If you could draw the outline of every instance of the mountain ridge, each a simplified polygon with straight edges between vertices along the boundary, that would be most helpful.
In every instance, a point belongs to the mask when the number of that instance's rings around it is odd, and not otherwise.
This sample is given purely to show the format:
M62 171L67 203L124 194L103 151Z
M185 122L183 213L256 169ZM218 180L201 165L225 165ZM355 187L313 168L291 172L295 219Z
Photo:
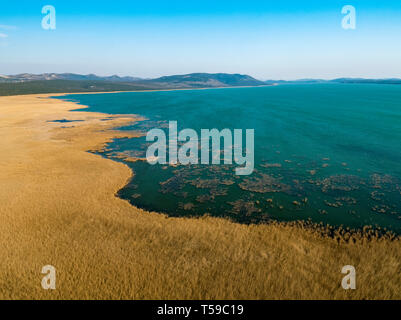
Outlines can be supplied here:
M248 75L235 73L236 74L222 73L194 73L164 76L156 78L147 79L131 76L120 76L116 75L106 76L99 76L95 74L59 73L45 73L39 74L23 73L12 75L0 75L0 82L16 82L60 80L71 81L103 81L113 83L137 83L142 85L151 84L152 88L155 84L158 87L185 88L214 87L249 86L257 86L277 84L304 83L376 83L401 84L401 78L380 78L376 79L362 78L353 78L345 77L328 80L311 78L306 79L288 80L276 80L272 79L262 81Z
M16 81L14 82L23 81L48 80L46 81L55 80L85 80L100 81L123 82L131 82L141 80L143 79L136 77L125 76L127 77L121 77L117 75L107 76L98 76L94 74L89 74L83 75L85 74L65 73L46 73L38 74L24 73L13 75L0 75L0 78L5 78L11 81Z
M217 73L219 74L198 73L179 75L167 76L154 79L143 79L132 77L109 76L105 77L101 77L93 74L83 75L68 73L59 74L53 73L39 74L39 75L26 73L22 74L6 76L0 76L0 96L11 95L46 93L102 92L129 91L158 90L188 89L211 88L221 88L247 86L264 86L269 85L261 81L257 80L247 75Z
M152 79L145 79L137 77L127 76L122 77L117 75L107 76L100 76L93 74L86 74L86 75L70 73L46 73L40 74L20 73L22 74L10 75L0 75L0 82L16 82L39 81L65 80L70 81L101 81L125 83L133 83L131 82L146 84L159 85L164 86L168 85L172 87L186 87L190 88L207 87L218 87L241 86L255 86L266 85L263 81L258 80L248 75L220 73L195 73L180 75L165 76Z

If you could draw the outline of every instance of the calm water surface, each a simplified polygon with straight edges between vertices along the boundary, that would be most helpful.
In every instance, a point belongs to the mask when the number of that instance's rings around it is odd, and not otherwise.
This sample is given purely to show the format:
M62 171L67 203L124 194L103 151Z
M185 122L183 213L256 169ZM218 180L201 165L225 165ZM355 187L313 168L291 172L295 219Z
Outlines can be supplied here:
M63 98L89 106L89 111L103 112L113 114L136 114L144 116L147 120L121 130L147 131L153 128L166 128L169 120L178 121L179 129L192 128L200 134L200 129L255 129L255 171L251 176L239 177L234 174L235 166L182 166L174 167L163 165L152 166L143 161L125 162L135 171L135 176L129 184L119 192L119 196L142 208L167 213L173 216L200 216L206 213L215 216L224 216L240 222L263 222L272 219L284 221L312 219L313 221L358 228L367 225L386 227L400 234L401 225L401 85L314 84L310 85L284 85L271 87L127 93L85 95L70 95ZM116 139L102 155L122 161L121 155L132 157L144 157L147 145L145 137L128 139Z

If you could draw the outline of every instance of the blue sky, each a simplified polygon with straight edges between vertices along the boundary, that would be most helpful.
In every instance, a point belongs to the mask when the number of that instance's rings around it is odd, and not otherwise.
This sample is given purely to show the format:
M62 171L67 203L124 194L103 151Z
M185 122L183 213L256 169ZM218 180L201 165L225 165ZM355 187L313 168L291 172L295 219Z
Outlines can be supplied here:
M303 1L297 0L265 1L207 0L199 1L185 0L143 1L131 0L95 1L26 0L3 2L0 11L0 74L57 72L94 73L101 75L115 74L148 77L196 72L220 72L249 74L260 79L281 79L359 77L376 78L401 77L401 1L387 0L347 0ZM41 23L43 16L41 10L44 5L52 5L56 8L57 30L42 30ZM355 30L345 30L341 27L342 15L341 10L344 5L353 5L356 9L357 25Z

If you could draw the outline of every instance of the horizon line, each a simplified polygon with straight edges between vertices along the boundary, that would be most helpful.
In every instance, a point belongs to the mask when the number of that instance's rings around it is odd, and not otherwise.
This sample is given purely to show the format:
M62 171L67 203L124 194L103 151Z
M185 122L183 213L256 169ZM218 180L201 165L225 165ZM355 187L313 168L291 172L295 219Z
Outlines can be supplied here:
M136 75L122 75L117 73L111 74L102 75L94 73L85 73L63 72L44 72L40 73L20 72L21 73L9 74L0 74L0 79L1 77L5 78L8 77L24 75L24 74L37 76L44 75L51 75L53 74L58 75L69 74L74 75L103 77L108 77L131 78L136 78L139 80L153 80L158 79L164 77L177 76L181 76L197 74L203 74L214 75L218 74L235 75L250 76L256 80L263 81L285 81L289 82L294 81L329 81L341 79L372 80L401 80L401 74L399 77L395 76L389 77L376 77L354 76L341 76L333 78L317 77L307 77L286 79L282 78L278 79L271 78L267 78L263 79L255 77L249 74L244 73L212 72L196 72L186 73L168 74L155 77L144 77Z

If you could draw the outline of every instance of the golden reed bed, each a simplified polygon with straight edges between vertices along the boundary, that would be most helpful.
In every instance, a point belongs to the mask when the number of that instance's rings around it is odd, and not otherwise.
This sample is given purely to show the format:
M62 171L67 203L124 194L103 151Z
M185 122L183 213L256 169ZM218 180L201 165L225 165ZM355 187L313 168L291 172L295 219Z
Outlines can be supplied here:
M5 299L289 299L356 299L365 298L372 299L401 298L401 245L399 240L377 239L369 240L365 237L347 242L334 238L322 236L318 232L299 226L280 224L249 226L232 223L224 219L208 218L197 219L171 218L155 213L145 212L116 197L115 193L124 186L132 173L127 166L87 152L103 146L108 140L128 134L111 130L115 126L134 121L134 116L114 116L112 121L102 121L105 114L69 111L81 107L73 103L50 99L48 94L13 97L0 97L0 298ZM41 286L42 267L51 264L57 269L57 290L44 291ZM357 289L345 291L341 286L343 265L354 265L357 272ZM54 123L47 121L65 118L84 122Z

